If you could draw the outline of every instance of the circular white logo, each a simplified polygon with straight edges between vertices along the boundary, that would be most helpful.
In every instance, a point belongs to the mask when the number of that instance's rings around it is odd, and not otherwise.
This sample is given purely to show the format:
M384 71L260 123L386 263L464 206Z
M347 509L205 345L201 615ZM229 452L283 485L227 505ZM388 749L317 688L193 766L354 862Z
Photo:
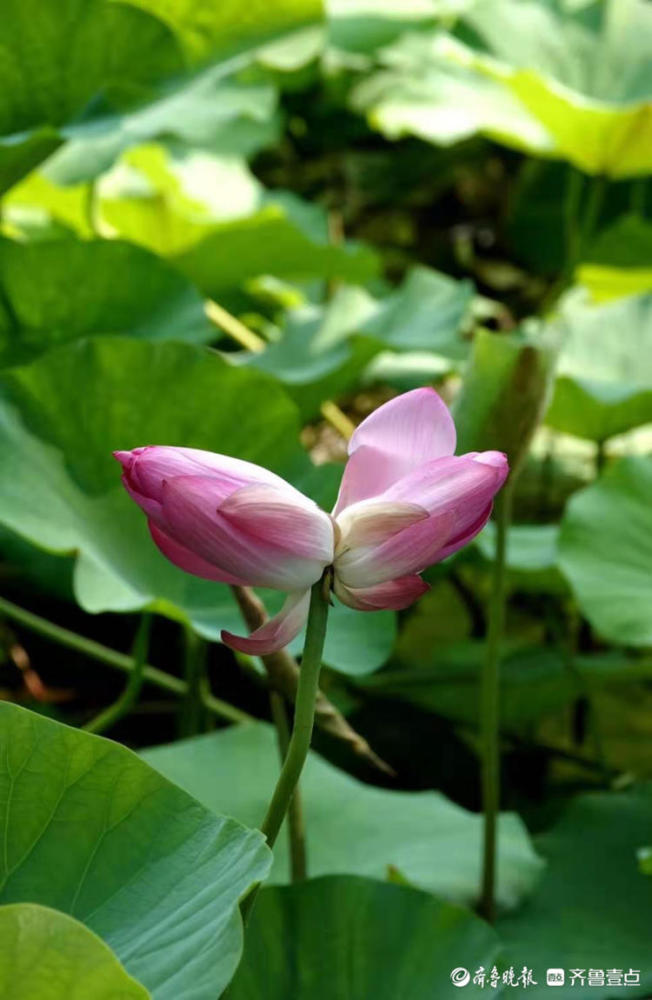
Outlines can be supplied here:
M464 987L470 982L471 976L469 971L463 967L458 967L451 971L450 977L452 984L457 987Z

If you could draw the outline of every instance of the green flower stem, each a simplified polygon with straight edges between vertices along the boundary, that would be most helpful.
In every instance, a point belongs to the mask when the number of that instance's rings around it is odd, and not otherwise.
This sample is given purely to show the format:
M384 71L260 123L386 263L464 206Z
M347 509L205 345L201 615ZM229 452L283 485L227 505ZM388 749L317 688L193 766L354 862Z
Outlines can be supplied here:
M144 670L145 662L148 652L151 627L151 615L146 613L141 616L133 648L133 665L124 690L117 700L102 711L85 725L83 729L96 734L100 734L111 728L123 717L128 714L138 701L144 680Z
M178 723L178 734L182 739L196 734L201 730L202 708L202 678L205 672L206 660L206 642L189 626L184 626L184 675L187 688L180 707Z
M309 749L312 735L329 604L325 586L326 578L322 578L312 588L304 649L301 664L295 707L293 727L286 756L268 810L260 828L266 838L271 849L274 845L298 783ZM258 892L256 886L242 902L241 911L245 923L251 912Z
M307 859L305 829L300 785L298 783L289 803L288 814L288 835L290 860L291 878L292 883L305 880L307 876ZM289 747L290 733L285 699L275 691L270 691L270 705L272 718L276 727L281 763L285 760Z
M58 644L74 650L90 658L128 674L134 669L133 657L126 655L57 625L0 597L0 614L16 622L26 628ZM187 690L186 682L148 664L143 665L143 676L146 682L175 695L185 695ZM252 717L239 709L209 694L203 696L203 703L207 710L225 720L235 722L251 721Z
M512 481L511 475L501 493L496 497L495 506L496 540L486 653L481 682L480 718L482 757L482 791L484 818L484 830L482 883L479 911L488 921L493 922L495 915L496 847L497 822L500 802L499 695L499 678L500 650L504 626L506 593L505 588L505 560L507 535L511 517Z
M321 579L312 587L309 613L295 706L294 721L287 754L271 801L261 827L271 848L274 845L305 762L311 742L319 678L329 605L324 595Z

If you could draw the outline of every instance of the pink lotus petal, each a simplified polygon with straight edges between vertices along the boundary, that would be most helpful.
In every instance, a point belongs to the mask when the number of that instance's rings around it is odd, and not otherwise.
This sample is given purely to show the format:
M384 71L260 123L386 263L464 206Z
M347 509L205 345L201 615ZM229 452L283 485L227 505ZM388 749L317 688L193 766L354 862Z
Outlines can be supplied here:
M257 537L267 544L303 557L320 561L326 566L333 561L334 531L332 519L312 501L300 494L296 497L286 491L264 484L254 484L240 489L231 494L219 507L219 513L234 525L253 537Z
M410 502L420 504L432 514L459 504L466 505L472 498L482 506L491 499L502 486L509 471L506 457L497 451L479 454L475 453L439 459L425 464L407 475L388 489L383 496L385 500Z
M499 474L502 478L501 485L505 480L509 471L506 455L502 452L496 451L487 451L479 453L467 453L467 457L472 457L477 461L491 466L498 470Z
M234 649L250 655L263 656L278 651L290 643L299 633L307 620L310 598L310 590L289 594L280 612L248 637L238 636L223 630L221 636L223 642Z
M211 476L220 484L221 500L237 489L255 482L274 485L295 495L301 495L280 477L262 467L246 461L197 449L162 446L145 446L128 452L122 451L114 452L114 456L123 465L124 483L143 496L160 500L164 481L179 476Z
M245 585L245 581L235 576L224 572L198 556L163 532L155 523L149 520L148 524L152 538L163 555L179 568L186 572L204 579L235 585Z
M493 503L490 503L482 512L475 522L469 527L464 529L461 533L449 540L443 550L439 553L437 561L442 561L455 552L469 544L484 527L489 519L493 508Z
M375 448L364 445L355 451L349 458L345 467L336 504L333 511L333 516L337 516L349 506L362 500L379 496L394 480L396 473L396 461L395 456L384 453Z
M348 588L335 576L334 587L335 593L344 604L361 611L372 611L384 609L395 610L401 610L410 606L429 589L429 585L417 575L408 575L366 588Z
M503 483L507 473L507 465L504 455L500 461L495 453L489 453L491 461L471 455L437 459L413 471L385 492L383 500L417 503L428 511L429 518L405 529L378 546L362 546L344 553L336 559L336 572L347 587L358 588L372 586L394 578L419 572L461 546L469 533L479 529L489 516L493 497Z
M380 544L400 531L428 517L428 511L419 505L405 502L395 502L373 499L359 502L346 508L338 517L336 522L340 533L336 551L340 553L348 549L360 546Z
M125 474L122 475L121 480L127 493L146 514L150 518L157 523L161 523L162 515L162 507L159 501L143 495L133 488Z
M452 455L455 449L456 435L454 423L446 406L434 390L426 387L400 395L377 409L357 427L349 443L349 461L346 466L334 514L339 513L346 505L377 495L418 466L437 458ZM355 458L359 450L361 455Z
M412 575L426 568L437 560L437 555L449 539L454 525L454 515L442 514L435 517L429 517L399 532L380 545L361 546L351 549L336 557L335 564L335 574L344 586L355 589L374 587L400 577Z
M319 578L330 559L302 555L300 538L296 549L290 522L283 545L272 542L235 524L229 517L222 515L218 509L222 501L222 488L220 482L211 477L197 476L179 476L164 484L162 510L165 532L180 544L225 573L243 579L251 586L261 586L288 591L308 588Z

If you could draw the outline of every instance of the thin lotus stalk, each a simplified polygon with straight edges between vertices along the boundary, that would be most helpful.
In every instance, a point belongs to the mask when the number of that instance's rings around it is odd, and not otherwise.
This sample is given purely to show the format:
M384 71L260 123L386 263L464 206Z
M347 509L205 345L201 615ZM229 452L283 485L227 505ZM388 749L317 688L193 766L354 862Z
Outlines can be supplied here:
M151 627L151 615L146 613L141 616L133 647L133 667L130 673L124 690L117 700L84 725L83 729L96 734L100 734L112 728L115 724L132 710L137 703L144 681L144 667L148 652Z
M288 839L290 862L290 875L293 883L307 879L307 850L302 797L300 783L298 783L292 796L289 804L287 816L288 822ZM281 766L287 757L290 739L290 732L287 709L285 699L275 691L270 691L270 706L271 714L276 730Z
M85 656L128 674L134 670L134 658L58 625L3 598L0 598L0 614L14 621L33 632L61 646L72 649ZM146 663L143 666L143 677L146 682L160 689L183 698L187 691L186 682ZM214 715L226 721L235 722L253 721L251 715L208 693L202 697L203 706Z
M495 918L495 902L497 827L500 803L500 728L499 705L500 667L501 647L504 629L506 595L505 578L506 544L511 515L513 478L509 478L502 492L495 499L496 538L486 651L481 680L481 708L480 731L482 753L481 766L484 825L481 896L478 911L491 923Z
M196 734L201 730L202 704L202 678L205 674L207 649L205 641L189 626L185 626L183 630L184 648L184 676L187 687L186 692L180 706L178 725L180 737L188 737Z
M265 350L266 341L251 330L242 322L213 300L207 300L204 305L205 312L210 321L239 344L243 348L254 353L259 353Z
M345 413L331 400L327 400L321 404L320 411L322 415L341 435L347 441L351 438L355 430L355 425Z
M271 848L273 848L295 792L309 751L314 724L315 708L328 614L331 570L327 570L323 579L318 580L311 589L305 644L302 659L292 730L285 759L267 811L260 828ZM258 890L257 886L243 902L241 910L244 922L250 917Z

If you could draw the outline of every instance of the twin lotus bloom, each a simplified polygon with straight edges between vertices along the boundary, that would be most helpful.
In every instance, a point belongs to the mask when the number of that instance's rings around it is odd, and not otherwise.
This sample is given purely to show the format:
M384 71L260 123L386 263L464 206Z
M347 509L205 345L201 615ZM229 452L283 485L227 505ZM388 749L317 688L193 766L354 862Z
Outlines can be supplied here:
M280 613L246 638L222 631L222 641L238 651L261 656L283 648L300 632L307 619L311 586L331 567L333 591L342 603L361 611L407 608L429 589L419 573L464 546L483 528L491 512L493 498L509 474L505 455L492 451L455 456L456 430L449 411L434 389L422 388L398 396L376 410L357 427L349 442L349 455L335 508L330 515L276 474L246 461L195 449L152 445L114 454L123 467L122 482L130 495L146 514L152 538L163 554L180 569L199 577L228 584L269 587L288 594Z

